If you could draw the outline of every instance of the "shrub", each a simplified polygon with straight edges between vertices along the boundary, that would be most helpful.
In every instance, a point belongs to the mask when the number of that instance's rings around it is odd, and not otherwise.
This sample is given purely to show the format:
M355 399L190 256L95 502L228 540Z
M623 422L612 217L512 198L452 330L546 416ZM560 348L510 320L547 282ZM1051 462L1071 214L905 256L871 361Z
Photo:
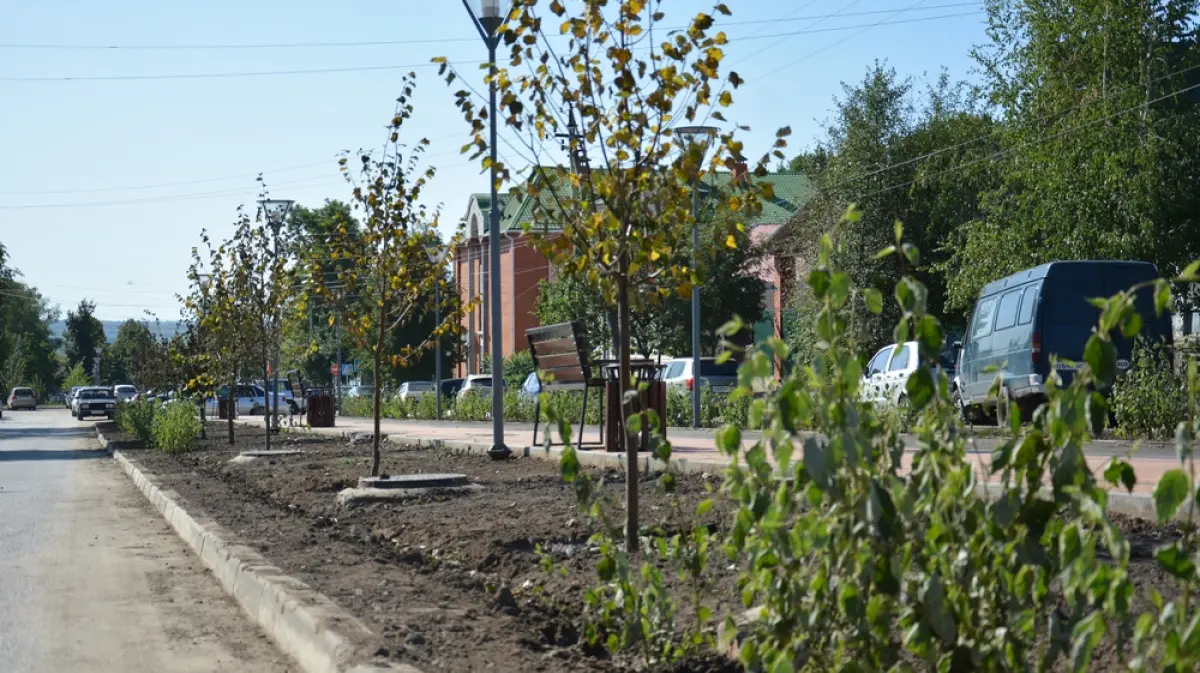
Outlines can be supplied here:
M342 402L342 414L348 416L363 416L368 417L373 416L373 399L364 397L343 397Z
M156 416L157 406L153 401L135 401L118 404L114 419L121 429L137 437L146 448L154 445L153 424Z
M1154 559L1178 581L1172 596L1154 593L1139 616L1134 610L1129 544L1105 511L1109 488L1133 489L1138 477L1122 457L1112 458L1099 482L1083 455L1083 446L1106 427L1110 403L1098 392L1116 379L1114 331L1133 336L1140 328L1130 291L1100 302L1100 325L1087 341L1085 365L1065 389L1056 375L1047 380L1047 401L1024 427L1013 403L1011 436L996 447L987 466L992 482L986 492L978 482L981 467L967 451L967 435L949 399L949 383L935 367L943 339L942 327L926 310L926 288L912 276L903 276L893 294L902 315L894 339L918 341L922 365L905 385L918 445L908 463L898 414L860 401L861 367L849 326L858 302L879 314L883 298L875 289L856 289L849 275L833 266L837 246L825 235L808 280L820 309L813 324L823 347L768 396L750 403L748 420L764 424L763 438L744 450L740 428L730 423L716 432L717 447L731 459L722 490L735 508L723 547L738 570L742 601L761 608L743 631L741 664L753 671L951 671L1088 670L1093 651L1102 643L1130 670L1193 670L1200 659L1200 609L1189 598L1199 580L1195 526L1155 550ZM591 642L641 654L649 661L676 658L715 626L701 592L710 539L704 525L686 528L665 540L647 532L640 555L624 549L613 508L568 446L562 456L563 477L574 486L581 507L605 524L595 537L598 583L585 594L586 635ZM1194 407L1200 381L1194 359L1188 366L1189 409L1177 437L1181 467L1164 473L1152 498L1160 522L1172 519L1197 491L1192 441L1200 428ZM788 345L774 338L744 361L738 379L744 383L771 370L770 355L787 358ZM878 256L915 262L919 256L897 225L896 242ZM679 624L678 595L694 601L695 624ZM1170 304L1169 286L1156 282L1157 308ZM655 456L669 462L670 446L660 442ZM697 507L694 522L714 505L707 500ZM660 480L665 488L673 482L669 471ZM816 431L801 437L799 427Z
M513 390L519 389L524 383L529 374L534 371L532 356L528 350L518 350L504 360L504 367L503 376L508 389Z
M1115 383L1112 393L1112 405L1117 426L1116 431L1120 436L1156 439L1173 436L1178 425L1186 417L1187 405L1187 389L1186 380L1174 372L1174 364L1165 349L1159 344L1149 344L1139 341L1135 346L1131 369Z
M486 394L471 390L455 399L452 418L462 421L483 421L489 419L492 408L492 400L490 391Z
M155 415L153 422L153 439L155 447L167 452L179 452L188 450L200 432L200 425L194 405L187 401L181 400L167 404L160 412Z

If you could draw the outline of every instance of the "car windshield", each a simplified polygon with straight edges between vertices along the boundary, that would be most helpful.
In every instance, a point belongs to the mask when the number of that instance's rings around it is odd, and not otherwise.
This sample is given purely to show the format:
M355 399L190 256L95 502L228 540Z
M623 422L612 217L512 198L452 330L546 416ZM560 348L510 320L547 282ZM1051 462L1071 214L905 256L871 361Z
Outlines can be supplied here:
M409 382L404 384L406 390L410 392L417 391L424 391L432 389L432 384L423 382Z
M491 387L492 383L492 379L489 377L482 377L480 378L474 378L470 380L470 385L474 387L480 386L485 387Z
M111 394L107 390L99 389L89 389L80 391L78 395L80 399L101 399L110 398Z
M13 390L13 395L17 397L29 397L34 395L32 389L26 388L17 388Z
M115 391L119 393L137 393L136 389L132 386L128 385L123 385L115 387Z

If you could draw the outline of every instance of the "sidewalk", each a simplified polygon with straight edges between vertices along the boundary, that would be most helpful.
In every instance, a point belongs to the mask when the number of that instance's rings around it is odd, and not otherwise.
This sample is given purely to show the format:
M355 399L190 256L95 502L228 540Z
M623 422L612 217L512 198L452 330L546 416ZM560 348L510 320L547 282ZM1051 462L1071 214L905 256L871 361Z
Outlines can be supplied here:
M486 448L492 444L492 424L487 422L437 421L422 421L381 419L381 433L397 440L420 442L448 442ZM669 428L666 434L672 445L672 457L688 464L688 470L718 472L726 467L729 461L716 448L712 429ZM1141 446L1131 461L1138 478L1135 492L1151 493L1163 473L1179 465L1173 447L1160 443L1148 443ZM1112 456L1126 456L1133 448L1134 442L1112 440L1098 440L1084 447L1088 464L1099 478ZM505 445L519 455L532 444L533 423L505 423ZM594 465L620 459L620 454L609 454L600 447L598 426L587 426L584 430L583 453ZM361 417L338 417L335 428L313 430L332 434L351 433L372 433L373 419ZM991 437L977 437L972 440L971 454L978 459L982 476L992 451L1002 440ZM905 467L909 466L917 447L915 436L906 435ZM743 430L743 445L747 448L762 437L760 432ZM241 422L262 426L262 417L241 417ZM544 440L544 424L539 426L537 451ZM560 439L554 431L555 442Z

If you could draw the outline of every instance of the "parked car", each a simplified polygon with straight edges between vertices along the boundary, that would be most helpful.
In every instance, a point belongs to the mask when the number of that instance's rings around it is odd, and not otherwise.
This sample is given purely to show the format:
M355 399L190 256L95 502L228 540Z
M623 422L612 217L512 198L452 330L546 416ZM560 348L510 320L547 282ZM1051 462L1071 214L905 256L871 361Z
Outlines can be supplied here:
M104 416L111 420L114 416L117 401L111 388L105 387L87 387L77 391L74 412L75 417L81 421L92 416Z
M698 378L701 386L708 386L715 394L727 394L737 386L737 374L739 363L731 360L719 364L714 357L701 357L699 377L694 372L694 362L692 358L674 358L665 363L666 369L662 377L669 388L685 388L689 391L694 390Z
M234 391L234 401L237 415L260 415L265 411L267 400L267 393L262 387L250 384L238 384ZM209 398L206 402L206 414L213 417L217 417L219 408L217 400L227 399L229 390L227 386L223 386L218 390L216 398ZM280 394L279 399L279 407L282 410L290 407Z
M133 385L121 384L113 387L114 398L119 402L117 403L133 401L137 398L138 391Z
M992 282L983 288L961 345L958 372L959 388L954 399L965 417L978 410L997 412L999 421L1006 422L1007 407L987 398L997 376L1001 379L1001 398L1016 401L1023 415L1030 413L1045 397L1045 382L1051 373L1051 359L1056 359L1055 372L1065 385L1071 382L1076 368L1083 362L1085 346L1099 318L1099 310L1087 299L1111 296L1134 285L1159 278L1158 269L1151 263L1123 261L1068 261L1047 263ZM1156 315L1152 286L1137 292L1134 303L1144 322L1139 336L1171 344L1172 332L1169 314ZM1132 342L1117 331L1112 334L1118 376L1132 367Z
M279 379L277 391L281 401L279 406L281 413L289 410L293 414L300 414L300 406L293 392L287 379L282 377ZM254 385L264 390L269 390L273 381L269 381L265 386L262 382L256 382Z
M491 375L469 375L463 381L461 388L458 391L456 396L460 398L465 395L471 393L482 395L487 395L491 394L492 384L492 379Z
M402 401L417 400L423 397L434 393L434 383L425 381L410 381L401 384L398 391L398 396Z
M37 404L37 397L35 392L32 388L26 387L14 387L11 391L7 401L7 405L10 410L23 409L36 410Z
M918 369L920 363L918 342L913 341L902 344L891 344L879 350L869 362L864 372L860 397L865 401L893 405L899 405L905 396L909 377ZM940 371L935 374L936 381L944 371L948 378L953 392L956 379L955 367L953 360L954 347L952 346L939 354L937 367Z
M67 393L63 401L65 407L71 410L74 398L76 394L83 386L73 386Z

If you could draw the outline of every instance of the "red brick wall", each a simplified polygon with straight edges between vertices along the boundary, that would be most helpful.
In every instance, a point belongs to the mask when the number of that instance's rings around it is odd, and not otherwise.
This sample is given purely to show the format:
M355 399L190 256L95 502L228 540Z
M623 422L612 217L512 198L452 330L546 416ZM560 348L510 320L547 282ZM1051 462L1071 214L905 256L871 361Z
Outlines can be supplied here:
M523 235L517 239L513 252L515 263L514 290L512 318L510 324L515 338L516 350L524 350L529 347L525 334L526 330L539 326L539 322L534 312L541 283L549 278L550 265L548 261L536 247L531 236Z

